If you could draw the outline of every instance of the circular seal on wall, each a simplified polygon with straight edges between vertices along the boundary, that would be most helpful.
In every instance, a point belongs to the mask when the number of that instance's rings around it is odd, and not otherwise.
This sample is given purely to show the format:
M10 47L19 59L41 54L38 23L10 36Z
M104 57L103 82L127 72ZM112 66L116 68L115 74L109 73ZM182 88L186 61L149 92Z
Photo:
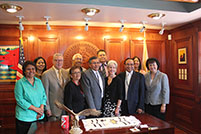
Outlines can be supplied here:
M83 67L88 68L88 64L87 64L90 57L95 56L97 55L97 51L99 50L96 45L93 44L89 42L85 41L80 41L78 42L77 42L71 45L65 50L64 55L64 63L63 67L66 68L67 68L71 67L72 63L72 58L74 54L79 53L82 55L83 59Z

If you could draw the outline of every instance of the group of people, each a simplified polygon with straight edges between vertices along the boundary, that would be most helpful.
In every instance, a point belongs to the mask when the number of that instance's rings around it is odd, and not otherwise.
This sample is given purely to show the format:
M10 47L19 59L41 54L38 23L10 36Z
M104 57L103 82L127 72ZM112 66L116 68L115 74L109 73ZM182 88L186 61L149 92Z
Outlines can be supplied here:
M24 77L17 81L15 87L15 96L17 104L16 107L16 130L17 134L22 134L27 133L32 123L42 119L43 119L45 114L49 121L55 121L60 119L62 115L66 113L57 107L54 103L57 100L65 105L76 113L88 108L95 110L100 110L102 113L101 117L109 117L123 115L127 115L145 112L161 119L165 120L166 105L169 104L169 84L167 75L159 71L160 64L156 58L149 58L146 63L146 67L150 71L146 72L141 69L141 64L140 59L136 56L133 58L127 58L124 62L125 71L117 74L118 63L114 60L107 60L107 53L103 50L99 50L96 56L90 57L88 63L90 68L86 70L82 65L83 59L81 54L77 53L72 58L72 67L67 69L63 69L63 55L59 53L54 54L53 59L53 65L50 69L46 70L46 62L44 58L40 57L36 58L34 62L30 61L26 61L23 65L23 73Z

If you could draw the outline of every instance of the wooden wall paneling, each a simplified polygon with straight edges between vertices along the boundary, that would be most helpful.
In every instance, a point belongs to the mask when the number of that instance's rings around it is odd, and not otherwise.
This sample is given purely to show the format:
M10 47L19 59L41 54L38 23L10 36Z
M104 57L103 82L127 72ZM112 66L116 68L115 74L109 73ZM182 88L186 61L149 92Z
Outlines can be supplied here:
M14 45L19 45L19 37L13 36L0 36L0 45L10 46L9 45L11 46Z
M143 40L130 40L130 54L132 59L134 56L138 56L142 62L143 54Z
M1 124L0 124L2 129L10 129L15 128L15 109L16 103L14 97L14 83L9 83L7 84L0 84L0 110L1 108L0 113L0 120Z
M125 54L124 49L124 40L122 39L105 39L105 49L107 53L108 59L113 60L115 60L118 64L117 74L118 73L123 72L124 70L124 63L123 65L124 59L124 54L125 56L124 52Z
M38 37L37 43L38 45L38 50L42 57L43 56L46 60L47 64L47 68L49 68L53 65L52 64L53 55L58 52L59 40L58 38L54 38L42 37ZM33 57L30 59L35 59L36 57L34 54Z
M176 68L174 72L174 75L177 77L174 77L175 83L175 88L180 89L186 90L192 93L193 91L193 85L192 80L193 82L192 75L192 44L193 44L192 40L192 36L188 36L190 37L187 37L175 40L176 46L175 56L176 56L174 60L177 61L176 64ZM186 48L187 50L187 64L178 64L178 49L180 48ZM187 69L187 80L179 80L179 73L178 69Z
M199 85L200 77L200 53L199 38L200 38L198 25L188 25L177 29L173 31L172 36L173 34L172 47L173 55L171 59L173 62L173 68L169 69L173 72L171 79L172 78L173 83L172 86L173 89L171 93L173 102L172 101L173 117L173 122L178 126L179 126L184 129L189 133L194 134L199 134L201 131L201 127L200 123L201 118L200 114L201 110L201 105L200 100L198 96L200 96L200 83ZM185 48L183 47L187 48L187 64L178 64L178 48ZM188 80L179 80L178 77L178 68L183 69L187 68L188 69L187 73L188 77Z
M153 57L157 58L160 63L160 69L162 72L165 71L165 61L166 63L165 56L165 41L157 40L146 40L147 48L148 52L148 56L149 58ZM145 43L141 40L131 40L130 43L130 49L131 57L138 56L141 60L142 62L143 54L143 46L144 48L143 43Z
M162 53L166 52L164 51L164 47L162 46L164 42L163 41L151 40L147 40L146 43L147 43L148 55L150 57L152 57L157 58L160 63L160 69L163 73L164 72L165 66L163 63L163 62L165 59L165 57L162 57Z
M201 104L201 61L200 63L201 59L201 27L200 30L198 33L198 62L197 60L198 64L198 89L199 101Z
M174 102L172 102L173 104L174 113L173 116L173 120L174 124L175 124L180 127L184 128L185 126L185 129L189 131L190 133L194 133L192 131L194 128L194 121L193 119L195 115L194 114L192 111L193 111L193 107L195 104L194 105L194 100L189 100L184 97L180 97L175 95L173 97Z

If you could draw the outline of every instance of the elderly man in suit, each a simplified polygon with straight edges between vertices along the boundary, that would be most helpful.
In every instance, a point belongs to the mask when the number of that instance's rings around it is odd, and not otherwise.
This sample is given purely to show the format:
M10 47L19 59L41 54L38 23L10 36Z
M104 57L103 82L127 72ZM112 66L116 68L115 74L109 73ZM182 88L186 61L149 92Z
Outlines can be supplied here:
M123 93L123 98L121 107L122 111L122 115L128 115L138 113L142 113L144 109L144 97L145 85L145 81L144 76L140 73L134 71L134 62L132 58L128 58L124 61L125 69L126 71L119 74L119 76L122 80L124 86Z
M83 66L82 68L83 59L82 55L79 53L77 53L73 55L72 60L72 66L76 66L80 67L82 72L86 71L86 70ZM69 72L70 68L67 69L68 74L69 76Z
M49 69L43 73L42 77L42 81L45 89L46 91L47 99L47 103L46 108L47 112L46 113L49 118L47 118L51 121L59 120L62 114L62 110L60 109L54 104L55 100L57 100L62 103L63 103L64 88L68 80L67 72L66 70L62 68L63 64L63 55L59 53L55 53L53 57L53 66Z
M81 81L81 85L83 89L84 93L86 97L87 105L88 103L89 108L99 110L101 110L102 100L104 92L105 82L103 74L99 71L100 63L98 58L94 56L89 59L89 66L90 68L84 72L83 72Z

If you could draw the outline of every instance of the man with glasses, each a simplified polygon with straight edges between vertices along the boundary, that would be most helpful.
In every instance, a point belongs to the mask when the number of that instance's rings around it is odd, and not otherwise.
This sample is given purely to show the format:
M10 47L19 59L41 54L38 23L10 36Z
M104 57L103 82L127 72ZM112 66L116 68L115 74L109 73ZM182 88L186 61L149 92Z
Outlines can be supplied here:
M47 103L46 108L47 112L46 113L49 118L48 119L48 120L53 121L59 120L62 114L62 110L60 109L54 104L55 100L57 100L62 103L63 103L64 97L63 99L64 93L64 88L69 79L66 70L62 68L63 64L63 55L60 53L55 53L53 57L53 66L49 69L43 73L42 77L41 81L42 80L44 87L46 91L47 99Z
M82 87L85 95L86 96L86 100L89 107L90 108L96 110L101 110L102 100L104 93L105 82L103 74L99 71L100 63L98 58L94 56L89 59L89 69L82 73L81 84Z
M138 113L142 113L144 109L144 99L145 83L144 76L140 73L134 71L134 62L132 58L128 58L124 61L125 71L125 72L120 73L119 76L122 80L124 86L123 87L123 98L121 107L122 113L122 115L128 115Z

